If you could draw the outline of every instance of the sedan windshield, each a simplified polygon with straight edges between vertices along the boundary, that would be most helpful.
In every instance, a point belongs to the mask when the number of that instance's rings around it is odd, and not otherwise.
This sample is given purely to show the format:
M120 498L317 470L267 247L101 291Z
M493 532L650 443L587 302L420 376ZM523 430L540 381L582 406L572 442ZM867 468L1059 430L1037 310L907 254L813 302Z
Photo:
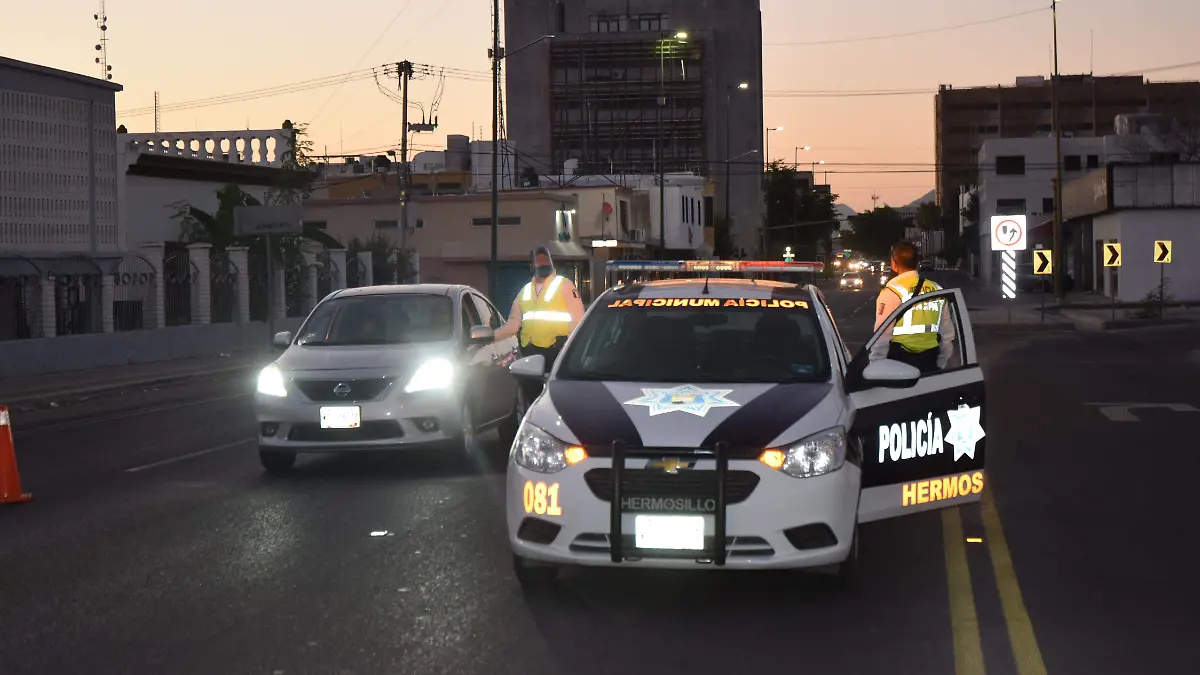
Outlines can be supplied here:
M320 304L302 327L297 344L309 346L336 346L428 343L450 340L454 337L453 300L443 295L409 294L381 294L337 298Z
M590 313L561 359L557 379L671 383L739 383L766 382L777 383L826 381L830 376L828 352L816 318L804 300L671 299L667 303L688 303L683 306L651 306L656 300L618 300L611 296L598 300L603 304Z

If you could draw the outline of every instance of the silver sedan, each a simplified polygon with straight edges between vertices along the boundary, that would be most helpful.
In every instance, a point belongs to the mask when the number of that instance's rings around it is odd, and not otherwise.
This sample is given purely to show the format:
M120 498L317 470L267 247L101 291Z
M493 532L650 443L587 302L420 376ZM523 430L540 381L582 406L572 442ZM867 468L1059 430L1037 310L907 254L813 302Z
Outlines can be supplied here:
M286 351L259 374L255 400L261 462L268 471L286 471L294 465L298 453L393 450L448 445L468 454L474 451L476 435L494 428L510 443L523 414L517 384L507 367L516 357L516 338L494 341L494 330L503 323L502 315L480 293L467 286L426 284L370 287L337 291L317 304L296 335L277 333L275 343Z

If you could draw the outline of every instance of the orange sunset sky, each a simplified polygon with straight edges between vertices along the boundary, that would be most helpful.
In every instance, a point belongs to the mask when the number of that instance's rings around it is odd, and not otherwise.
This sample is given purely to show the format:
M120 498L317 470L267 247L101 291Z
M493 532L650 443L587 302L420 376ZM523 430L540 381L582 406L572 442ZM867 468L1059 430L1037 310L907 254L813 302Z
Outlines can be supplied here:
M318 152L351 153L397 146L401 109L367 79L201 107L187 102L323 78L404 59L486 74L490 41L490 0L206 0L108 0L109 58L115 80L126 88L117 98L118 118L134 132L153 131L153 91L160 91L164 108L162 127L167 130L277 128L284 118L308 123ZM795 146L813 146L799 161L825 160L834 193L856 210L871 208L873 191L883 203L902 205L933 189L933 92L940 83L958 86L1011 84L1017 75L1049 74L1051 61L1051 0L842 0L838 2L763 0L766 127L784 126L784 131L770 133L770 156L792 162ZM1200 3L1190 0L1062 0L1058 10L1060 69L1065 73L1127 74L1145 71L1153 79L1200 79L1200 48L1193 31L1200 22ZM89 0L0 0L0 55L87 74L98 74L93 47L99 35L93 16L100 4ZM447 132L485 137L490 123L488 77L467 75L446 80L438 133L417 135L415 149L439 149ZM412 95L427 106L435 98L435 79L415 82Z

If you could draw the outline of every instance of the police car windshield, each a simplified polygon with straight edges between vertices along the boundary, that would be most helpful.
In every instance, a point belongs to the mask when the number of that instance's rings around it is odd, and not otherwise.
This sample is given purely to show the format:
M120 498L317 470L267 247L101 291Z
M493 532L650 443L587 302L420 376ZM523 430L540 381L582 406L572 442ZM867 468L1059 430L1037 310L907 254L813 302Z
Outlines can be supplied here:
M427 343L447 341L454 337L453 300L443 295L411 294L381 294L337 298L321 303L301 329L297 344L307 346L350 346Z
M560 359L557 379L673 383L826 382L830 376L828 352L816 318L804 301L701 299L621 299L611 294L599 300L600 304L577 329L578 333ZM660 306L665 302L687 306Z

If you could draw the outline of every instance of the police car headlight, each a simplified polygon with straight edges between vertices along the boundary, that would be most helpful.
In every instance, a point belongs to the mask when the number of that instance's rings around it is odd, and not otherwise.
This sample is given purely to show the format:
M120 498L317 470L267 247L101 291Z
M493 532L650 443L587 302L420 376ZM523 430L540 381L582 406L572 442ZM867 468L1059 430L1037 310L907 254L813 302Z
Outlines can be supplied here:
M276 365L272 364L267 366L260 372L257 383L257 392L264 395L276 397L287 397L287 391L283 374Z
M800 478L813 477L833 472L841 468L845 463L847 439L843 427L835 427L806 438L785 448L764 450L759 460L766 465L793 477Z
M420 366L414 374L405 388L405 393L410 393L434 389L446 389L453 383L454 367L450 361L444 358L431 358Z
M519 431L512 450L514 461L522 467L541 473L555 473L581 462L587 458L587 453L582 447L570 445L556 438L544 430L530 423L523 423Z

